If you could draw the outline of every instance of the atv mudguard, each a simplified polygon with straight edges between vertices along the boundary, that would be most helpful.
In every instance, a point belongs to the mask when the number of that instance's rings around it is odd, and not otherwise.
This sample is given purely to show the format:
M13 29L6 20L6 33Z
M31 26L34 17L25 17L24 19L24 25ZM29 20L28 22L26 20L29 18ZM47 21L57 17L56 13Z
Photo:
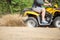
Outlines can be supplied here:
M27 16L31 14L32 15L39 16L40 14L36 12L32 11L26 11L24 14L24 16Z

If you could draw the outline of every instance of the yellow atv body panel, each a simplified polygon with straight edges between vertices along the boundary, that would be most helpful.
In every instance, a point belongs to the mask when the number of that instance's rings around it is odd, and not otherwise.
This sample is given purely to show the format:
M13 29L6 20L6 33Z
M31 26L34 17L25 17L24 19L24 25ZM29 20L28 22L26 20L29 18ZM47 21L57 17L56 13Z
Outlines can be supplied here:
M30 15L31 14L37 16L41 15L40 14L36 12L32 11L26 11L24 14L24 16Z
M60 10L57 10L53 8L47 8L46 11L54 16L55 12L60 12Z

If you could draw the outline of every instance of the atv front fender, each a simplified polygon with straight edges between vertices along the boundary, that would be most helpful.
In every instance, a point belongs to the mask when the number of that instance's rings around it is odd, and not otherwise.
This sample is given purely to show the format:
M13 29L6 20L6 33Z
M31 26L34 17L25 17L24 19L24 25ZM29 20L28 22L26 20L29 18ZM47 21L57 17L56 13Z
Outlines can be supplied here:
M41 15L33 11L26 11L24 14L24 16L28 16L28 14L34 15L37 16Z

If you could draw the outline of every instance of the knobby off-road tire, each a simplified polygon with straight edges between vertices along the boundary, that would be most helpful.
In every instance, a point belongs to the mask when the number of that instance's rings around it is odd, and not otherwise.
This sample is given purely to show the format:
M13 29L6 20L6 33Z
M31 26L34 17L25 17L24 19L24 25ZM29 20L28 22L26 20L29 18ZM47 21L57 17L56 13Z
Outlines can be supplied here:
M30 27L37 27L38 25L38 24L37 20L33 17L29 17L26 21L27 26Z
M58 17L56 17L53 22L53 25L58 28L60 28L60 16Z

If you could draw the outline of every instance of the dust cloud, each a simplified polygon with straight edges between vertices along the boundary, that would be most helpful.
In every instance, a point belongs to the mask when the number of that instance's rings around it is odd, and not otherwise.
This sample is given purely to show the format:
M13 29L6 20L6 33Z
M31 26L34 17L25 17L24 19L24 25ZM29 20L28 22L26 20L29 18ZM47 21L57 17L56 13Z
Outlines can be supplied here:
M18 14L6 14L8 15L3 15L0 19L0 26L26 26L23 20L23 19L22 15Z

